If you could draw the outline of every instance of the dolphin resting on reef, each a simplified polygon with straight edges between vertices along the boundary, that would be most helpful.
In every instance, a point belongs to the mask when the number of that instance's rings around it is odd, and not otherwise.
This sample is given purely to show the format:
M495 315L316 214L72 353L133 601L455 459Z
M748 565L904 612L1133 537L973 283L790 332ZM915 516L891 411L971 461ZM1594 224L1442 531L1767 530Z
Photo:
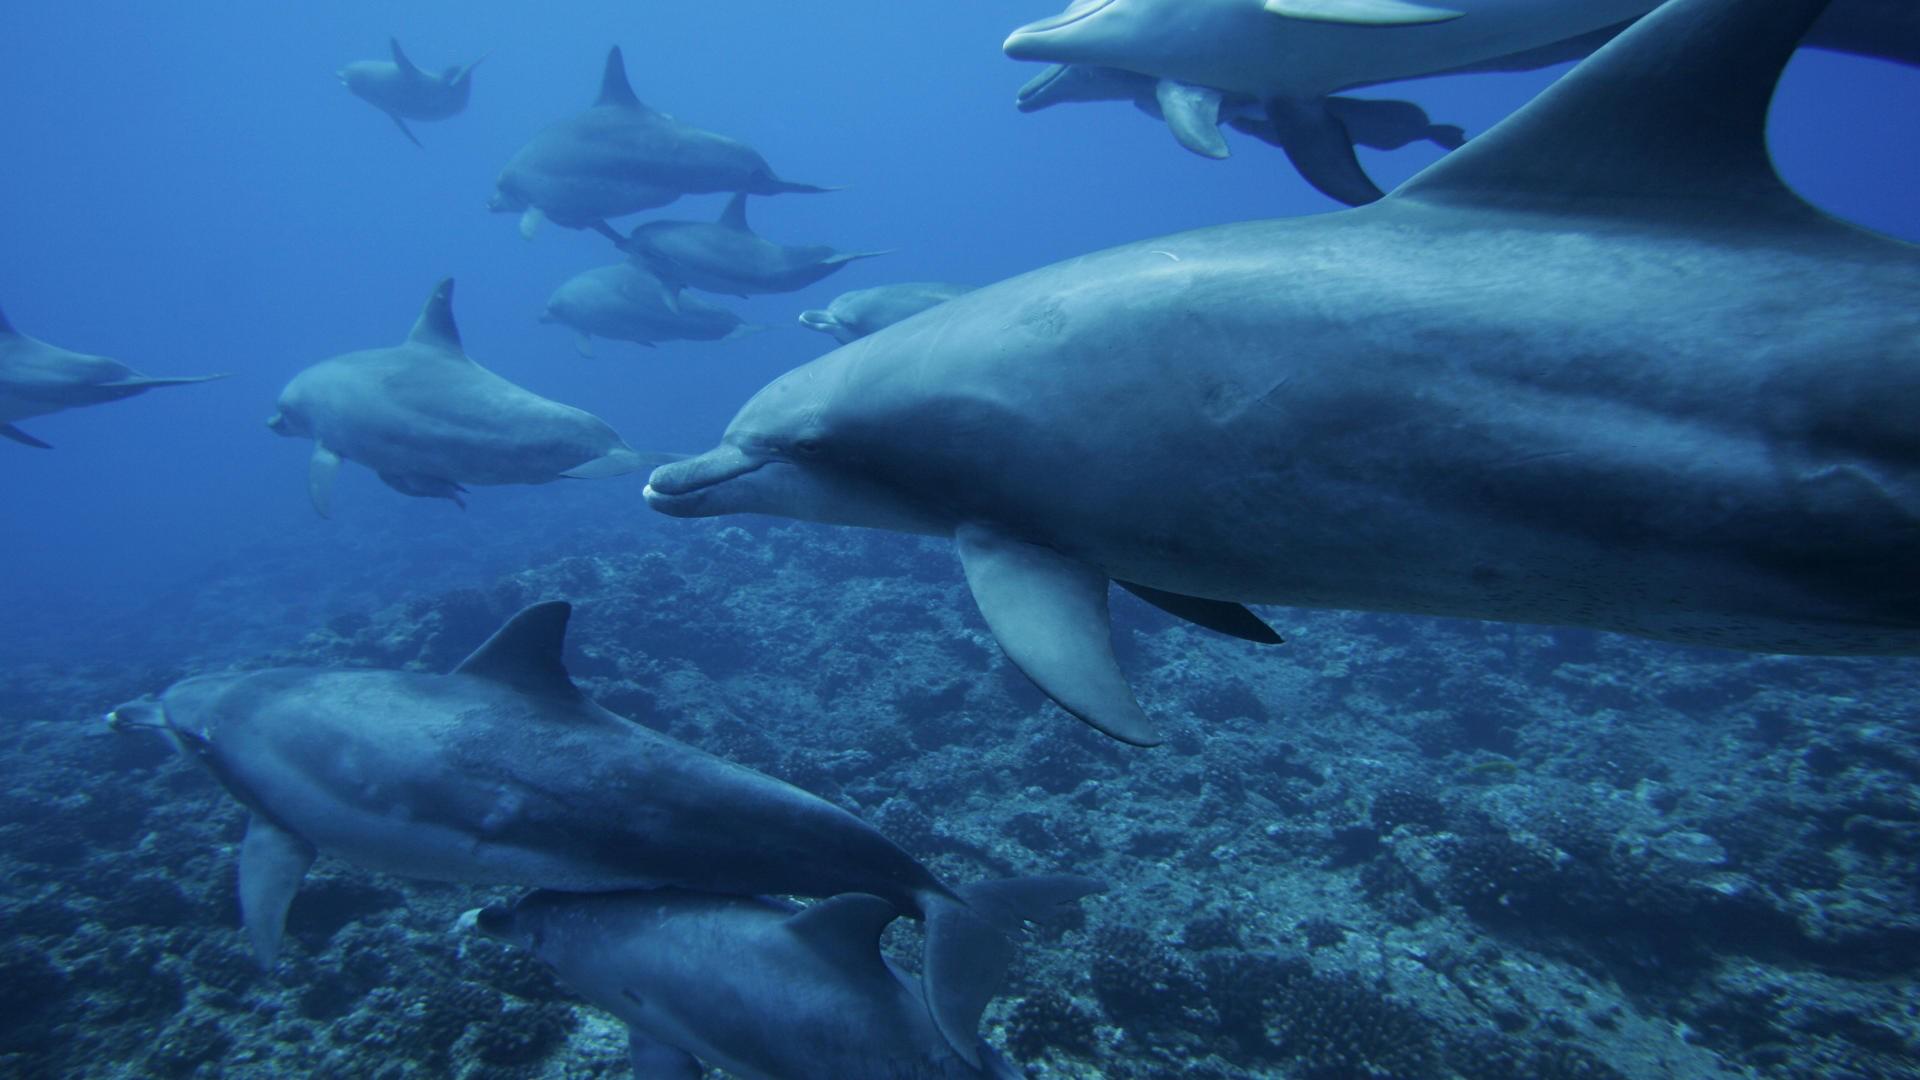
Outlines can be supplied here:
M148 377L116 360L69 351L17 332L0 311L0 436L28 446L49 450L50 445L16 427L17 421L80 407L120 400L160 387L199 383L226 377L222 375L171 377Z
M825 333L841 344L846 344L973 290L973 286L938 282L908 282L851 291L836 297L826 308L803 311L799 317L800 323L808 328Z
M278 953L287 909L315 854L325 852L376 872L433 880L595 892L664 887L740 895L828 896L866 892L927 923L926 989L936 1020L957 1048L972 1046L980 1007L996 993L1018 925L1098 887L1085 878L1067 876L988 881L954 889L855 816L791 785L695 749L602 709L574 685L561 659L571 605L551 601L522 610L447 676L384 670L277 669L189 678L151 698L125 704L108 715L113 730L160 730L252 812L240 855L240 908L257 956L270 969Z
M659 220L642 223L618 246L674 288L690 287L709 292L742 296L798 291L820 281L853 261L883 255L886 251L843 253L824 246L783 246L767 240L753 232L746 217L746 192L734 194L717 222Z
M846 893L802 908L769 900L660 890L592 895L542 892L471 914L478 931L533 952L574 992L629 1024L634 1075L643 1080L698 1080L707 1065L744 1080L958 1080L964 1078L1011 1080L1022 1075L975 1035L969 1041L970 1059L955 1051L932 1022L922 990L881 955L879 936L899 912L884 899Z
M388 115L402 134L417 146L422 145L406 123L408 119L428 121L452 117L466 109L470 96L472 71L484 60L484 56L468 64L453 66L438 74L423 71L409 60L396 39L390 39L391 61L369 60L352 62L337 72L337 76L351 93L375 106Z
M760 154L741 142L679 122L639 101L628 80L621 51L616 45L607 56L599 97L589 109L548 126L516 153L498 177L490 210L520 213L521 235L531 238L543 218L568 228L594 228L618 243L624 239L606 223L609 219L669 204L683 195L726 191L765 195L827 192L835 189L791 182L779 178Z
M750 512L951 536L984 619L1012 661L1067 710L1118 739L1149 745L1161 736L1132 696L1111 650L1107 582L1146 586L1203 625L1251 602L1591 627L1683 643L1788 654L1920 654L1920 426L1920 248L1832 220L1793 194L1772 169L1764 131L1775 80L1826 0L1675 0L1625 33L1529 105L1371 206L1327 215L1226 225L1109 249L983 288L793 370L752 397L712 452L655 470L645 494L655 510L684 517Z
M334 478L341 460L355 460L375 470L385 484L407 495L448 499L464 507L465 484L539 484L562 478L600 479L648 468L664 459L635 453L604 421L585 411L541 397L484 368L465 354L452 311L453 280L438 283L404 344L331 357L300 372L282 392L268 428L283 436L313 438L315 447L309 471L309 496L322 517L329 516Z
M582 355L592 355L592 338L596 336L651 346L670 340L726 340L758 331L761 327L746 324L736 313L692 295L680 295L678 289L661 281L652 271L631 260L579 273L554 290L540 321L567 325L578 332L577 347Z

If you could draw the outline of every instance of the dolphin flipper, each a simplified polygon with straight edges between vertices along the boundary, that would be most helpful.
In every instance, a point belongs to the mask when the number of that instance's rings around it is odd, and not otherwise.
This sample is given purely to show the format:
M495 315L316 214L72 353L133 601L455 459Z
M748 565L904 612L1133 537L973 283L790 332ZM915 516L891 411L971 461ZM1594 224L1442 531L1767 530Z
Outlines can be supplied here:
M1116 579L1117 584L1143 601L1179 618L1224 635L1262 644L1282 644L1285 640L1263 620L1243 605L1168 592Z
M1286 17L1309 21L1329 22L1361 26L1402 26L1425 25L1461 18L1464 12L1403 0L1265 0L1264 6L1267 11Z
M1430 141L1448 150L1457 149L1466 142L1464 130L1456 125L1435 124L1422 106L1410 101L1333 96L1326 98L1326 107L1346 130L1354 144L1387 150L1397 149L1418 141Z
M424 149L423 145L406 124L403 118L395 114L389 113L389 117L404 136L417 147Z
M0 425L0 436L32 447L44 449L52 449L51 445L29 434L14 424Z
M547 217L538 207L529 207L521 215L518 226L520 234L524 240L531 241Z
M1097 570L1049 549L1019 541L970 523L957 529L954 537L965 575L982 615L1009 659L1051 698L1076 717L1108 735L1134 745L1149 746L1163 741L1160 733L1135 700L1113 653L1107 600L1108 578Z
M317 442L309 466L308 488L310 499L317 513L323 518L330 518L330 507L334 482L341 460L338 454Z
M1155 86L1155 96L1166 123L1180 145L1197 154L1214 159L1226 159L1231 151L1219 129L1222 94L1219 90L1160 78Z
M272 970L282 944L286 914L302 880L317 855L313 845L256 813L250 819L240 852L239 900L243 919L257 960L263 970Z
M633 1077L637 1080L699 1080L704 1074L704 1068L696 1058L682 1050L654 1040L630 1028L629 1033L629 1054ZM625 991L630 1000L635 996L632 991Z
M1347 130L1322 100L1308 101L1276 99L1266 106L1279 144L1301 176L1322 193L1349 206L1360 206L1379 200L1384 194L1365 173L1356 156L1352 139Z

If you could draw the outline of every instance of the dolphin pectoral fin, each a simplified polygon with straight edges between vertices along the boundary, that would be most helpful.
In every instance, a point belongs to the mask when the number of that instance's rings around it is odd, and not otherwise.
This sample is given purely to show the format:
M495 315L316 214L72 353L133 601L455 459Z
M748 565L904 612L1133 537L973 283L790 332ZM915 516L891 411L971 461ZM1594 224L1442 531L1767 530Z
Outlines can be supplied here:
M309 843L258 814L251 816L240 850L239 896L242 917L258 963L264 971L273 969L282 944L286 914L302 880L317 854Z
M575 350L581 357L590 359L595 356L595 350L594 341L591 335L581 331L575 337Z
M1416 26L1448 21L1462 17L1463 12L1404 0L1264 0L1264 9L1277 15L1303 20L1366 26Z
M1367 175L1357 159L1352 139L1347 130L1323 102L1277 99L1267 104L1268 114L1280 146L1304 179L1325 195L1349 206L1360 206L1379 200L1384 195Z
M341 460L339 455L317 442L309 465L308 488L310 499L317 513L323 518L330 518L330 508L334 482Z
M1014 540L982 526L969 524L956 529L955 542L969 586L984 619L1009 659L1051 698L1076 717L1108 735L1134 745L1151 746L1163 738L1136 701L1113 654L1107 599L1108 579L1098 571L1050 549Z
M1259 617L1243 605L1168 592L1116 579L1116 584L1152 606L1191 623L1225 635L1261 644L1282 644L1285 640Z
M545 220L545 213L536 207L529 207L521 215L518 226L520 234L524 240L531 241Z
M1222 96L1220 91L1162 78L1156 84L1155 95L1169 129L1181 146L1199 155L1217 160L1230 157L1230 150L1219 129Z
M630 1027L629 1032L629 1054L633 1077L637 1080L699 1080L704 1074L704 1068L695 1057L683 1050L655 1040ZM627 995L631 1000L634 996L630 990Z
M51 445L29 434L14 424L0 425L0 435L6 438L31 447L46 449L52 449Z
M389 113L389 117L404 136L417 147L424 149L423 145L400 116Z

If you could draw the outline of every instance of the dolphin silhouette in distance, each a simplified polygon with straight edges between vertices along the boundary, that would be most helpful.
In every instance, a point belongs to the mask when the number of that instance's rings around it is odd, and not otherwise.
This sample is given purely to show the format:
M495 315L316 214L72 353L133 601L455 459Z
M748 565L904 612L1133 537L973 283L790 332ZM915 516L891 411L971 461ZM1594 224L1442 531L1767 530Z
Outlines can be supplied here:
M270 969L279 952L287 908L316 853L328 853L367 869L411 878L590 892L671 886L706 892L818 896L868 892L927 922L926 988L935 1019L956 1047L972 1047L979 1010L996 992L1018 925L1090 890L1088 879L1066 876L980 882L955 890L855 816L791 785L695 749L601 708L576 688L561 661L570 605L557 601L533 605L515 616L448 676L384 670L283 668L190 678L108 714L113 730L160 730L252 812L240 857L241 911L257 957Z
M595 336L647 345L676 340L725 340L755 332L763 328L745 323L735 312L692 295L680 295L678 288L661 281L651 270L630 260L582 272L559 286L551 296L540 321L567 325L577 332L577 347L582 355L592 355L592 340Z
M589 109L548 126L517 152L498 177L490 210L521 214L521 234L530 238L544 219L565 227L597 229L618 244L624 239L607 224L607 220L671 203L682 195L726 191L766 195L785 193L823 193L833 189L779 179L761 155L741 142L679 122L639 101L628 81L621 51L616 45L607 56L599 97Z
M386 113L403 135L417 146L422 145L406 123L408 119L427 121L446 119L464 111L470 98L472 72L486 56L465 65L456 65L437 74L424 71L409 60L397 40L389 38L391 61L369 60L351 62L337 72L337 76L350 92Z
M799 317L800 323L808 328L827 334L842 345L897 323L972 290L974 286L940 282L907 282L850 291L835 298L826 308L803 311Z
M699 1079L704 1064L745 1080L958 1080L964 1076L1010 1080L1021 1075L972 1033L963 1057L933 1024L920 987L882 956L878 938L899 911L875 895L844 894L801 908L764 899L658 890L591 895L545 892L469 914L479 931L533 952L574 992L629 1024L635 1077Z
M599 417L535 394L482 367L465 354L452 311L453 279L445 279L434 288L406 341L400 345L339 355L302 370L283 390L268 427L278 434L315 440L309 471L309 496L319 515L330 516L333 481L342 460L354 460L375 470L384 483L406 495L445 498L462 506L467 484L539 484L562 478L602 479L652 467L673 456L637 454Z
M673 287L742 296L798 291L822 280L853 261L883 255L887 252L838 252L824 245L786 246L768 241L752 231L746 216L746 193L735 193L716 222L659 220L642 223L618 246Z
M794 369L749 400L713 451L654 471L645 495L656 510L683 517L750 512L951 536L985 620L1012 661L1068 711L1121 740L1150 745L1160 736L1130 692L1110 649L1108 580L1149 587L1199 623L1252 602L1592 627L1684 643L1793 654L1920 653L1920 426L1920 249L1828 218L1786 189L1768 159L1764 128L1775 81L1824 0L1676 0L1629 30L1533 102L1370 207L1311 217L1225 225L1110 249L986 287Z
M31 447L47 449L51 446L16 426L17 421L71 409L133 397L154 388L204 382L226 377L222 375L154 377L143 374L114 359L74 352L42 342L17 331L0 310L0 436Z

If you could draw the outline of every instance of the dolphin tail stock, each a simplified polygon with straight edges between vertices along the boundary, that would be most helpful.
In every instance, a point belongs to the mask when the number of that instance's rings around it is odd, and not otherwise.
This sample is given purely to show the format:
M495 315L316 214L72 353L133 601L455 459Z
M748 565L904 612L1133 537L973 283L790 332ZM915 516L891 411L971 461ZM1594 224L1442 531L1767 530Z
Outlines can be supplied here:
M598 479L609 478L644 470L648 472L663 465L685 460L692 455L663 452L638 452L626 447L619 447L606 454L563 472L560 476L571 479Z
M883 256L893 254L893 249L883 249L871 251L837 253L822 260L823 265L839 266L859 260Z
M1083 897L1106 890L1102 882L1076 875L1054 875L980 882L958 888L952 896L937 893L923 897L927 937L923 985L930 1015L950 1046L972 1067L981 1067L978 1027L982 1010L998 992L1015 950L1015 938L1028 923L1045 921Z
M51 445L33 436L16 426L11 424L0 425L0 436L5 438L31 447L43 449L54 449Z
M1375 202L1384 196L1359 163L1350 131L1322 100L1273 99L1265 105L1276 143L1301 175L1315 189L1346 206L1360 206Z

